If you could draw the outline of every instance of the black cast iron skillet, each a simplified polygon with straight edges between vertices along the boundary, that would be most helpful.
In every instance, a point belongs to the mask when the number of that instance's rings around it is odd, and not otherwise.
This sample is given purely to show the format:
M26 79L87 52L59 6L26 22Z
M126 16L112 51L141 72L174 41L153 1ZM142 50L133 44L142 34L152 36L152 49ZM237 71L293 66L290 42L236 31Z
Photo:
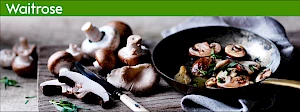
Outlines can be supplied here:
M216 42L222 46L222 50L224 50L224 47L229 44L240 44L246 49L247 53L250 57L252 61L259 56L262 66L266 66L269 64L271 65L269 66L273 73L276 71L280 64L281 57L276 45L269 40L259 36L251 32L244 30L236 28L231 27L213 26L207 27L201 27L184 30L171 35L167 37L160 41L154 49L152 57L152 61L156 69L165 81L176 90L184 94L202 94L232 96L245 96L245 94L253 94L254 90L256 94L262 84L272 84L291 87L300 88L300 82L283 79L278 79L270 77L264 80L250 85L237 88L233 88L211 89L204 87L196 87L178 82L173 79L174 75L178 73L180 66L185 64L190 57L188 54L188 49L197 43L202 42L209 42L207 43Z

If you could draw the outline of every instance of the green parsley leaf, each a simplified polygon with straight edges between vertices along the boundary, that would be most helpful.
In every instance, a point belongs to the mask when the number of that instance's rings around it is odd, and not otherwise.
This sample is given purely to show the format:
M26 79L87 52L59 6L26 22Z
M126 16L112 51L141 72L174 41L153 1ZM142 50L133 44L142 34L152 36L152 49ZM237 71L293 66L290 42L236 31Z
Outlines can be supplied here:
M0 82L5 84L5 89L9 86L18 87L22 87L18 85L17 86L18 82L17 81L8 79L9 78L5 77L1 79L0 78Z
M57 110L64 112L77 112L79 108L80 109L85 109L85 108L78 106L77 106L74 104L66 100L60 100L59 102L53 100L49 101L49 102L55 106ZM87 109L85 110L89 110L91 109Z
M254 65L249 65L249 69L252 71L255 71Z
M202 70L198 70L198 72L204 75L208 74L207 73L207 71Z
M233 67L239 63L236 62L232 62L228 64L227 67L230 67L228 68Z

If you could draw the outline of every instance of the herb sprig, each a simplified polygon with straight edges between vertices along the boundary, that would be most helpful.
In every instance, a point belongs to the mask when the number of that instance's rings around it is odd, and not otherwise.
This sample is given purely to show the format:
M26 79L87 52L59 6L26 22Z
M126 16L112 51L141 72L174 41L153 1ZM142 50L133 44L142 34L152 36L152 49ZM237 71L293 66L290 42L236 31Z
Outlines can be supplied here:
M22 87L20 85L16 85L19 83L17 81L9 79L7 77L3 77L5 78L0 79L0 82L5 84L5 89L9 86L18 87Z
M29 101L29 99L34 98L36 98L36 96L29 96L25 97L27 100L25 102L26 105Z
M49 102L55 106L57 110L61 111L62 112L77 112L78 109L84 109L89 110L91 109L82 108L84 107L77 106L74 104L66 100L60 100L59 102L53 100L49 101Z

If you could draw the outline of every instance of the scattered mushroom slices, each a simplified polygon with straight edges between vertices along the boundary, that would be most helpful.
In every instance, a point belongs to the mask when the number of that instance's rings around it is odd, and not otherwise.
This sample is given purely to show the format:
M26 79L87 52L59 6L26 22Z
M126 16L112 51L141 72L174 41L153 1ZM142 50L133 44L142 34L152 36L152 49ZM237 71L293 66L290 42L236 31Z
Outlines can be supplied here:
M224 48L224 52L225 56L218 56L222 51L222 47L219 43L213 42L209 44L208 42L203 42L199 43L196 43L193 47L189 48L189 55L193 58L197 57L195 62L194 60L189 70L185 70L185 66L181 66L179 72L174 77L175 80L184 84L188 84L193 85L198 87L200 86L204 86L208 88L236 88L248 85L254 82L258 82L270 76L272 72L269 68L262 66L259 61L254 61L243 59L246 57L247 53L245 49L242 45L234 44L229 44ZM204 82L206 84L199 84Z

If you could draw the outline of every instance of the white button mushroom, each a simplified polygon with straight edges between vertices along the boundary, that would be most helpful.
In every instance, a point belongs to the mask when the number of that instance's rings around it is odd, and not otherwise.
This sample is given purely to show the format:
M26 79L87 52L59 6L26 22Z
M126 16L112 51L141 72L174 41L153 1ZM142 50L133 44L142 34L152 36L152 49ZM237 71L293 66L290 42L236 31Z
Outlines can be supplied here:
M36 77L37 69L37 64L34 60L30 55L29 53L32 51L26 50L22 50L24 51L20 51L17 57L15 57L14 61L13 59L12 67L13 71L18 75L22 77Z
M95 51L98 49L103 49L107 50L114 51L118 48L120 41L120 36L118 32L114 27L106 25L99 28L99 29L92 25L91 22L87 22L82 26L81 30L85 32L87 37L82 43L81 48L82 52L89 56L90 57L95 58Z
M29 51L30 57L31 55L33 59L36 60L37 58L36 45L34 44L29 44L27 38L25 37L20 37L19 39L19 43L18 43L13 46L13 51L17 54L15 55L19 55L19 53L25 50Z
M143 63L145 64L140 64L133 66L126 66L112 70L110 74L107 75L107 81L118 88L122 88L127 90L131 92L136 95L145 95L151 93L151 91L158 83L160 79L159 75L156 72L154 68L151 64L147 63Z
M127 45L118 51L118 56L121 61L126 65L132 66L143 63L149 63L151 58L151 56L150 52L145 46L141 45L142 38L138 35L132 35L128 37L127 41Z
M83 53L79 47L78 48L77 44L70 43L69 46L68 50L67 48L66 51L72 55L75 59L75 61L79 62L79 60L80 62L83 57Z
M74 66L75 58L69 53L65 51L58 51L54 53L49 57L47 64L48 70L53 74L56 76L57 76L63 71L70 71Z
M10 68L12 65L12 63L14 59L16 56L16 55L12 50L8 49L2 49L0 53L0 63L1 67L6 68Z

